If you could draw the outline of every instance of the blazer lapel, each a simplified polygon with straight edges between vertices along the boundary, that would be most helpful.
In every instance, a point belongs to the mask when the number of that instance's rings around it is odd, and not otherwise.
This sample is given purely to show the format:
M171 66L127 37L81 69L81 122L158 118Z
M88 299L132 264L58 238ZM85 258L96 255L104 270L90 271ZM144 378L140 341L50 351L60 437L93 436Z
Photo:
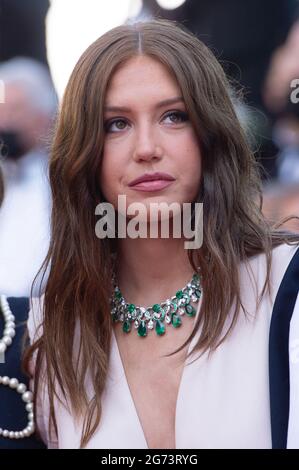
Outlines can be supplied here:
M289 363L289 338L290 324L299 289L299 250L297 249L286 271L281 283L274 303L270 329L269 346L269 368L270 390L271 423L272 439L272 447L275 449L285 449L287 445L287 440L289 416L290 390Z

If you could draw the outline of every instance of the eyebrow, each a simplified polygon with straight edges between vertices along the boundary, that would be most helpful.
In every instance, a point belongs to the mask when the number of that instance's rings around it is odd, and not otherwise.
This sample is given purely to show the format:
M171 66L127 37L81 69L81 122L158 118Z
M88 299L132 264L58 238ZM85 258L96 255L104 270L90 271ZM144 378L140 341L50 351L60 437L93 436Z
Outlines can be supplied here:
M184 101L183 97L179 96L180 97L176 97L168 99L158 102L155 106L155 108L160 108L164 106L170 105L179 102L184 102ZM118 106L105 106L104 109L104 111L108 111L125 112L130 112L130 108L126 107Z

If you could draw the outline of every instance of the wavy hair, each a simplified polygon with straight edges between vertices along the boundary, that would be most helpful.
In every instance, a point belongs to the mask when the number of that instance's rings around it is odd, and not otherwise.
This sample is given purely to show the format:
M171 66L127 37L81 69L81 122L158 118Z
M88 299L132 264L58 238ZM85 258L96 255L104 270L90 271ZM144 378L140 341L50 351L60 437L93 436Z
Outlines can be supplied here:
M267 264L267 274L261 297L269 283L272 248L284 241L295 240L295 236L276 230L265 220L261 210L261 184L255 157L250 149L232 103L229 83L221 66L211 51L194 35L177 23L166 20L158 19L119 26L107 32L92 44L83 54L76 65L66 88L53 139L49 172L53 201L50 247L42 269L49 272L44 298L42 333L26 353L24 363L28 371L30 361L36 352L34 395L38 393L44 364L47 374L46 378L50 405L50 422L57 434L54 401L59 387L75 417L84 417L80 447L85 447L102 419L101 398L107 378L112 330L109 297L111 292L112 260L112 246L108 239L97 239L95 235L95 206L103 200L98 179L101 163L104 140L103 106L108 85L114 71L127 60L139 54L151 56L166 66L176 78L181 90L189 116L200 143L202 156L202 179L198 200L203 203L204 230L202 248L188 251L190 263L195 271L200 266L204 295L199 316L191 336L176 352L190 342L200 327L201 333L194 350L213 351L230 333L242 309L238 270L239 263L259 253L265 253ZM80 362L72 362L76 322L80 324ZM90 374L95 393L93 397L88 397L85 388L87 370ZM222 336L225 321L233 307L233 313L229 330Z

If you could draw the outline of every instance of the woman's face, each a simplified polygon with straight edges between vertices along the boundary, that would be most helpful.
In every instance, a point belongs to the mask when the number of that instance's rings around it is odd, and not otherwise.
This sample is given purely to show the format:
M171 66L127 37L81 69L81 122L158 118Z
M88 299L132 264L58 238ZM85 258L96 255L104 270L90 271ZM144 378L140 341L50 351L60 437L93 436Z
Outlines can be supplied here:
M135 56L119 67L112 77L106 94L104 119L105 123L105 138L102 167L100 178L101 189L105 199L117 208L118 195L126 195L126 207L133 202L141 202L149 209L149 203L170 203L176 202L180 204L194 201L197 195L201 178L201 156L198 140L187 114L186 109L178 83L165 66L158 61L147 56ZM162 172L171 176L173 180L167 183L151 183L151 192L146 185L129 186L133 180L145 174L145 173ZM159 104L168 99L169 103ZM127 108L125 109L107 109L109 108Z

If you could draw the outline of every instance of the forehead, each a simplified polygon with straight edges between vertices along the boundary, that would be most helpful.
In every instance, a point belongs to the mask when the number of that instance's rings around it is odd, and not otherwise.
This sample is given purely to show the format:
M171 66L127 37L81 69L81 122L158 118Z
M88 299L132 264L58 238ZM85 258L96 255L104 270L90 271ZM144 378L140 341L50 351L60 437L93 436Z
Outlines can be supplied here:
M136 100L142 97L147 98L164 99L170 96L175 96L180 94L180 88L174 75L170 72L166 66L157 60L147 56L137 56L128 60L117 69L112 76L110 82L106 95L106 105L113 104L119 100Z

